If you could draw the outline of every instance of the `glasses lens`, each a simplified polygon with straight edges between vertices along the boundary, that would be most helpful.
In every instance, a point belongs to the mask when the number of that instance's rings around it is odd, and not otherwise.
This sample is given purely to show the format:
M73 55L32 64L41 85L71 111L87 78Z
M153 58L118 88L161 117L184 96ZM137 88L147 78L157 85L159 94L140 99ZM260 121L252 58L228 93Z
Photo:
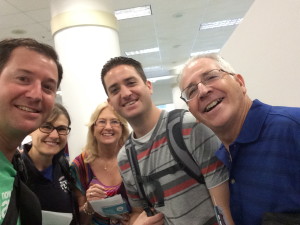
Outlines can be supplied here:
M70 129L69 127L61 126L62 127L57 127L56 129L59 134L63 135L67 135L69 133Z
M120 121L116 120L111 120L110 123L111 126L116 127L120 125Z
M115 127L120 126L121 122L120 124L120 121L116 120L109 120L111 121L101 120L97 120L95 124L100 127L105 127L107 123L107 122L109 123L111 127Z
M53 130L54 129L53 126L49 125L43 125L39 128L40 130L41 131L45 133L51 133Z

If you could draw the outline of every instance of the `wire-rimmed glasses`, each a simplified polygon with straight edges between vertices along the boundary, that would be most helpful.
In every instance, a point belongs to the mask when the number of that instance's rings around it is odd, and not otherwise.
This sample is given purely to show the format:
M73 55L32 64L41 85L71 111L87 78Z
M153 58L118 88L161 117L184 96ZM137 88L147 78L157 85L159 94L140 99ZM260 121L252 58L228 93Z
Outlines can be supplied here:
M203 74L202 77L201 81L196 84L192 84L185 88L181 93L181 94L180 98L187 103L188 102L190 101L199 94L199 90L198 86L201 82L204 86L209 85L216 81L221 79L224 78L225 75L234 75L236 74L225 71L222 69L213 69Z

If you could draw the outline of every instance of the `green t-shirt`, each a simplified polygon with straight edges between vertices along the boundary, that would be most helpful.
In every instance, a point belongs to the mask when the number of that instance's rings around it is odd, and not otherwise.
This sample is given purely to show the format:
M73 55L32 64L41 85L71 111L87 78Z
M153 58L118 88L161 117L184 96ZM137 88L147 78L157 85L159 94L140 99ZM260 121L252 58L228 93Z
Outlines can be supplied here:
M9 204L14 181L16 175L16 171L13 166L11 162L4 156L2 152L0 152L0 223L1 225L3 221L6 214L7 210Z

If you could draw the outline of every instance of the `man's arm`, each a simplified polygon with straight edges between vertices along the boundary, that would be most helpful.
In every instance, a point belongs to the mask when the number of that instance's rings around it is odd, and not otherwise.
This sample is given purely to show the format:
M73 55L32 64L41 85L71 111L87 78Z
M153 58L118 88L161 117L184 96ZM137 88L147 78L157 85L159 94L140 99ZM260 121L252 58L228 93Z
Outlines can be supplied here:
M135 225L163 225L164 223L164 217L162 213L158 213L153 216L149 217L146 215L145 210L144 212L142 208L132 208L132 212L130 216L130 223L128 224Z
M231 215L230 208L229 200L230 198L229 188L228 181L225 182L217 186L210 189L209 190L213 203L222 209L223 215L226 221L226 224L230 225L234 225L234 222Z

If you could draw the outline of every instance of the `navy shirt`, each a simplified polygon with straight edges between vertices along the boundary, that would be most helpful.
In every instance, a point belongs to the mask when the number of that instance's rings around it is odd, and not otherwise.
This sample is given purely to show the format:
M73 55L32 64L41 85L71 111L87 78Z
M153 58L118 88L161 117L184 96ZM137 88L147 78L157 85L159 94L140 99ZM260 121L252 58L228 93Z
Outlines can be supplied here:
M300 108L283 107L266 105L255 99L248 113L238 138L229 146L230 156L223 144L216 153L217 157L229 168L230 174L230 202L232 215L236 225L260 225L264 212L300 212Z

